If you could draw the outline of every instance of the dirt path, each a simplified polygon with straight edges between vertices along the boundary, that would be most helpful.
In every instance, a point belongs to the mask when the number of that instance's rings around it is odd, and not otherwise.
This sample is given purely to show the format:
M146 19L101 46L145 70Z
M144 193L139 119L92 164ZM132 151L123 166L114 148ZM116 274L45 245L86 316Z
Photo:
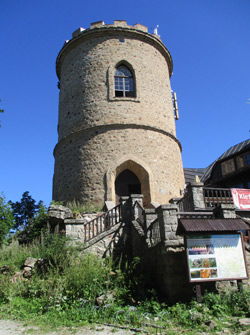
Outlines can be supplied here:
M63 328L50 332L45 332L40 330L39 327L27 325L27 324L15 321L9 320L0 320L0 335L32 335L30 334L43 335L115 335L132 335L136 333L128 330L119 329L115 329L111 327L99 326L89 326L69 329Z

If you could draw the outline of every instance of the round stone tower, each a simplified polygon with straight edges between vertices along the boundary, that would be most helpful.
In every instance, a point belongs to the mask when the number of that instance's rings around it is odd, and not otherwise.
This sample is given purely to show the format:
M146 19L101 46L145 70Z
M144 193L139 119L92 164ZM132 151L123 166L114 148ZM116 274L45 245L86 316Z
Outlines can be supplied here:
M175 123L169 78L172 72L172 61L170 53L157 35L149 34L145 26L138 24L130 26L124 21L114 21L113 25L106 25L102 22L92 23L89 29L80 28L72 34L72 39L65 43L57 58L56 65L60 88L58 132L58 142L54 150L55 164L53 187L53 199L57 201L76 201L101 205L107 200L117 203L120 196L140 193L144 195L144 205L149 208L152 203L168 203L169 199L179 196L184 184L184 176L181 155L181 146L176 137Z

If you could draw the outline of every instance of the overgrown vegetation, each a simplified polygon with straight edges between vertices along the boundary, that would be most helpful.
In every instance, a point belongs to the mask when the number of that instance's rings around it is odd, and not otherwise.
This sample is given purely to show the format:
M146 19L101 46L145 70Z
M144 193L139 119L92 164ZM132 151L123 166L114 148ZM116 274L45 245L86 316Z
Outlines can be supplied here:
M203 330L207 332L207 325L212 320L216 320L216 327L211 332L220 331L228 321L230 330L236 334L241 329L234 317L250 317L250 290L237 291L231 290L222 295L211 293L204 294L202 305L193 300L190 304L177 303L171 306L161 302L153 289L148 287L142 274L140 258L136 258L129 264L122 260L123 268L111 259L101 259L91 254L84 253L84 246L79 245L74 247L65 237L55 234L50 234L47 229L47 210L41 201L36 203L29 194L25 191L20 202L12 203L7 203L3 195L0 199L0 316L17 318L23 320L35 320L37 324L44 325L50 324L52 328L60 326L77 326L87 323L106 322L142 328L154 332L152 327L163 327L171 335L173 330L186 329L186 333L195 334L195 330ZM29 257L42 259L44 266L34 268L32 276L25 278L22 271L25 260ZM71 208L80 213L91 209L73 202ZM14 236L9 235L10 229L14 229Z
M67 207L70 208L73 213L78 213L95 212L100 212L102 211L102 207L91 204L85 203L80 203L80 202L75 200L67 202L59 201L54 201L54 200L50 203L53 205L62 205Z
M2 195L0 195L0 245L1 245L8 239L10 230L12 228L14 220L14 217L12 213L11 207L10 205L6 203L5 197Z
M48 218L47 213L47 209L42 201L36 202L29 194L29 192L24 192L20 201L14 202L11 201L7 202L3 194L0 197L0 246L4 243L8 243L11 239L11 235L15 234L13 235L18 239L20 243L29 243L41 235L41 232L45 231L47 227L47 222Z
M245 290L241 292L231 291L223 295L209 293L205 295L202 304L193 301L189 304L178 303L172 306L160 303L155 292L146 288L144 284L144 280L139 271L140 261L136 259L122 271L119 266L115 268L111 259L100 259L93 255L83 253L80 247L72 247L64 237L44 233L41 239L28 244L19 245L18 241L14 240L8 245L2 245L0 255L0 269L4 266L9 270L0 274L0 315L6 315L25 320L33 319L39 324L45 324L50 323L52 327L59 326L73 326L96 322L107 322L125 324L140 328L150 319L171 329L175 327L202 329L204 322L217 318L217 331L223 326L222 321L234 316L243 317L250 317L250 291ZM15 276L16 272L20 271L27 256L46 259L48 265L45 269L35 270L31 278L27 279ZM236 327L236 321L232 321L232 327Z

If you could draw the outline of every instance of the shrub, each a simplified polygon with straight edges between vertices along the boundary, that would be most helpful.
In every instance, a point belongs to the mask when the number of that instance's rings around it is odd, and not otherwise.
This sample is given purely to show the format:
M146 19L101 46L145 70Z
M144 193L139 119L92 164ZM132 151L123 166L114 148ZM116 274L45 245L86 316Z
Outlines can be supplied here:
M6 204L5 197L2 195L0 195L0 247L9 235L9 232L12 227L14 223L14 217L12 213L11 206L8 204Z
M224 297L224 302L227 306L228 310L229 313L235 316L238 316L245 315L250 318L250 289L244 289L241 291L234 291L232 290L227 293Z

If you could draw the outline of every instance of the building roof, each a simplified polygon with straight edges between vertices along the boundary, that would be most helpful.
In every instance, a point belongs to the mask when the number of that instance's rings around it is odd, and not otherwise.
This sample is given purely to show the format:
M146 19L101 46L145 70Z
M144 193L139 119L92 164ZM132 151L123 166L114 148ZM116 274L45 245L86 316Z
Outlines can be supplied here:
M184 168L184 173L186 185L188 183L193 183L195 180L196 176L198 176L200 180L201 179L206 169L204 168Z
M178 227L178 230L183 233L206 232L235 232L245 230L249 230L250 228L242 219L181 219L179 220L180 224L180 227Z
M223 160L232 156L233 156L238 153L245 150L250 149L250 139L248 139L231 147L227 150L218 158L210 165L206 168L202 177L201 176L201 181L204 182L210 178L214 165L219 161Z

